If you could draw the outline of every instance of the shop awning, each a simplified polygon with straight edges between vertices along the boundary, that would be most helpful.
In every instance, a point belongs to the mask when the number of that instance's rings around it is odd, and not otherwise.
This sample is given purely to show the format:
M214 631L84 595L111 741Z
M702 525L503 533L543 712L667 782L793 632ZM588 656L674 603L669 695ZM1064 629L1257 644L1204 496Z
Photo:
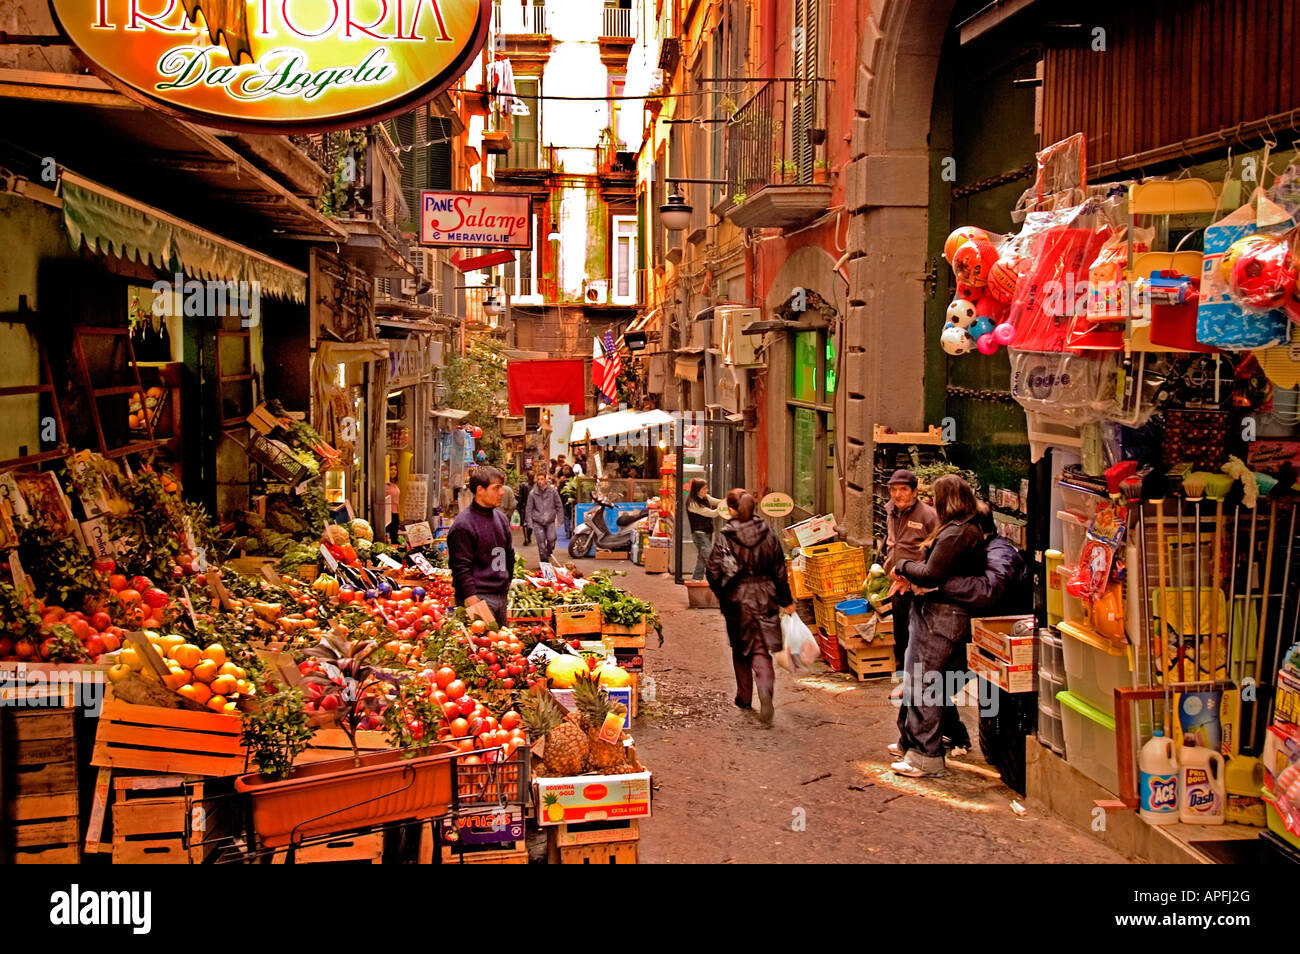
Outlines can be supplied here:
M574 421L568 444L573 445L589 440L599 440L638 432L648 428L663 428L673 423L673 417L660 409L641 412L628 410L609 413L590 418Z
M184 273L200 279L258 283L259 294L306 303L306 273L238 244L65 170L59 182L64 220L74 250L84 242L91 250L145 263L166 271L178 265Z
M466 417L469 412L464 410L449 408L443 409L435 409L430 412L432 416L449 420L458 421Z

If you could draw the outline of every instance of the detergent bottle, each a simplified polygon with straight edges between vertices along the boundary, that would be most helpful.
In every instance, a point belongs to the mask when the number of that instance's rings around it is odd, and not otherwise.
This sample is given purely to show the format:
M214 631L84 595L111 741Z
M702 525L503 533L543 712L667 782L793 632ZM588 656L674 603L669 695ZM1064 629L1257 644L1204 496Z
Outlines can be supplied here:
M1139 754L1140 788L1140 816L1152 825L1167 825L1179 821L1179 769L1172 740L1164 736L1162 729L1156 729L1152 737L1143 747Z
M1225 820L1226 794L1223 757L1216 751L1197 743L1191 736L1184 736L1184 744L1179 755L1179 820L1186 824L1209 825L1223 824Z

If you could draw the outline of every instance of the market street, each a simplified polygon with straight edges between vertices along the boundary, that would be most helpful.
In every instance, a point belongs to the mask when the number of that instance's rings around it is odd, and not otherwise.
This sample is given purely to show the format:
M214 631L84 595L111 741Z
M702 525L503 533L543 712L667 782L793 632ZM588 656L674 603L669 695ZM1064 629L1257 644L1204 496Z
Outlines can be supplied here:
M898 738L887 678L859 682L850 675L832 673L818 662L815 675L795 680L778 667L774 729L761 730L753 714L733 707L734 683L722 619L716 609L686 610L684 589L674 584L670 574L650 575L631 563L582 560L576 563L585 574L611 568L628 572L617 581L635 595L655 603L664 625L664 647L648 637L645 674L655 679L656 702L644 702L632 729L641 759L655 768L654 816L642 821L641 863L813 863L817 862L942 863L1124 863L1125 858L1059 820L1034 811L1018 819L1009 802L1022 798L1002 783L975 747L968 756L949 760L949 775L940 779L905 779L890 773L886 745ZM806 811L806 831L792 830L799 809ZM964 714L973 739L978 734L975 714ZM527 546L522 552L532 560L536 551Z

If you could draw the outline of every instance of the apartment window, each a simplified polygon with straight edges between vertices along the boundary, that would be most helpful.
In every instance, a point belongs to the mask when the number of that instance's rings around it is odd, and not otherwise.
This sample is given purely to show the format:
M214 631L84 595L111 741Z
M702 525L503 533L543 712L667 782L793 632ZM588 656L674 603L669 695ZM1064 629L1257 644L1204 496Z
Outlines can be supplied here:
M620 125L621 107L621 98L624 94L626 86L626 80L622 75L617 78L611 78L609 83L610 107L610 129L612 136L610 146L611 150L616 149L621 139Z
M537 77L515 77L516 92L528 110L528 115L515 116L511 138L511 146L504 168L519 169L532 169L541 168L540 157L540 101L536 98L540 92L540 83Z
M815 80L819 76L822 24L820 13L820 0L794 0L793 75L802 81L792 86L791 121L791 155L798 164L799 182L812 182L814 155L814 148L809 139L808 132L819 126L818 100L819 84Z
M715 179L723 178L725 173L722 160L723 141L726 125L715 120L726 118L721 107L726 87L717 81L728 74L724 61L725 37L725 27L720 24L713 36L712 45L712 93L711 100L712 108L711 117L716 121L708 126L709 146L709 161L707 177ZM723 193L720 185L713 185L709 187L710 193L710 206L715 207L721 202Z
M541 301L537 278L537 261L540 256L539 238L542 218L534 215L533 228L533 243L531 249L516 251L516 261L505 264L505 277L506 285L510 292L512 300Z
M632 215L617 215L611 217L612 299L613 304L635 304L637 300L636 289L637 248L637 218Z
M824 329L794 334L791 349L791 375L788 404L791 427L791 494L797 507L810 514L828 513L834 506L834 436L835 422L833 403L837 382L835 372L835 342Z

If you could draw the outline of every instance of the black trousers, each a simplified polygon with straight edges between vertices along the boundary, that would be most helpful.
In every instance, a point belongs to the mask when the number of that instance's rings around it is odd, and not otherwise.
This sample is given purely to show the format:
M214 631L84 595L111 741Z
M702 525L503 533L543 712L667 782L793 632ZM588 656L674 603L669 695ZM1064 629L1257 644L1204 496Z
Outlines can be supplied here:
M896 593L892 600L892 617L894 624L894 646L895 672L903 671L909 640L909 620L913 599L911 593Z

